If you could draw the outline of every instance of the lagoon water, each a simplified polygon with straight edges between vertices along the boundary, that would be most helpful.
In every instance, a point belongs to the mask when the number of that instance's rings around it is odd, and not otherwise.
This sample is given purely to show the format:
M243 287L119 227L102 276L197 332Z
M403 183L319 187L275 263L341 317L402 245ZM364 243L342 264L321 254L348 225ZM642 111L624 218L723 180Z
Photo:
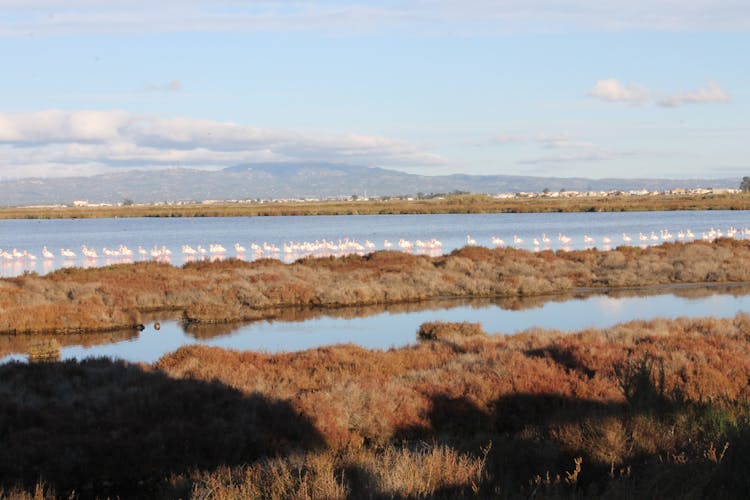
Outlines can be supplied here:
M62 345L61 360L103 356L137 362L152 362L184 345L200 344L231 349L270 352L293 351L334 344L353 343L367 348L384 349L416 343L416 330L425 321L465 321L480 322L488 333L509 334L536 327L574 331L592 327L603 327L636 319L713 316L730 318L740 312L750 313L750 287L730 287L682 288L635 296L633 291L615 294L561 297L497 300L465 300L437 301L377 308L350 308L328 311L291 311L288 319L255 322L242 325L210 325L185 327L175 319L162 321L158 332L150 322L144 331L53 337ZM40 336L29 336L25 346L23 336L0 338L0 348L5 354L0 363L27 358L25 349L39 341Z
M36 260L26 258L0 259L0 276L17 276L28 270L43 274L62 267L75 266L100 266L146 258L136 255L131 259L103 257L102 248L115 249L122 244L135 251L139 245L146 249L167 247L173 254L166 260L174 265L181 265L187 260L180 250L182 245L201 246L208 248L210 244L221 244L228 250L224 257L235 257L234 244L239 243L249 251L238 257L250 260L258 257L250 251L250 243L275 245L280 248L286 242L338 241L347 238L362 244L369 239L381 250L385 240L390 240L396 249L399 238L413 241L436 239L442 241L442 249L432 253L445 253L465 245L469 234L479 245L492 246L491 237L502 238L506 244L534 250L533 238L541 239L543 233L551 238L550 249L562 248L556 236L560 233L572 238L566 248L577 249L592 246L602 249L608 247L602 240L605 236L611 239L611 248L623 244L622 234L626 232L632 239L632 245L640 244L637 234L669 230L675 238L680 230L691 229L697 238L713 228L725 232L732 227L742 230L750 225L750 216L744 211L673 211L661 212L507 214L372 215L199 218L133 218L34 220L0 220L0 251L24 250L35 255ZM81 252L82 244L94 249L100 254L97 259L83 259ZM61 248L71 249L77 254L76 258L63 259L60 255ZM55 254L55 259L43 259L41 253L43 245ZM263 254L290 261L301 255ZM583 235L591 237L595 242L586 244ZM514 235L522 239L523 243L513 244Z

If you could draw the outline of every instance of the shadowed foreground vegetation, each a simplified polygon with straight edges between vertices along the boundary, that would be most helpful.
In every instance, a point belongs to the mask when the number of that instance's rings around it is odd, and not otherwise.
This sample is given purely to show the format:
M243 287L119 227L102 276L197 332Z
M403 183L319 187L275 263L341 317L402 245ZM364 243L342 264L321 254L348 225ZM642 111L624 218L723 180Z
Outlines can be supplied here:
M231 498L412 498L424 497L565 498L588 496L611 498L742 498L750 487L750 316L741 314L731 319L689 319L641 321L573 334L536 330L512 336L489 336L463 324L441 324L438 340L424 340L413 346L384 352L345 345L274 356L190 345L149 366L106 361L0 365L0 496L92 496Z
M156 204L91 207L21 207L0 209L0 219L102 218L107 217L198 217L343 215L413 214L478 213L585 212L660 211L683 210L750 210L750 197L746 194L702 194L565 198L524 198L498 199L487 195L469 194L465 195L450 195L440 198L416 200L397 199L385 200L238 203L193 203L177 205Z
M440 257L417 256L398 252L382 251L363 256L354 255L336 258L303 259L292 264L284 264L277 260L205 262L187 264L181 268L150 262L86 269L65 269L43 276L32 274L0 280L0 333L18 333L101 331L132 327L143 323L143 313L157 311L181 311L188 322L233 322L275 317L291 308L328 308L411 302L443 297L520 297L559 294L586 288L603 289L677 284L750 282L750 241L723 239L715 242L670 243L648 248L622 247L606 252L595 250L533 252L509 248L466 247Z

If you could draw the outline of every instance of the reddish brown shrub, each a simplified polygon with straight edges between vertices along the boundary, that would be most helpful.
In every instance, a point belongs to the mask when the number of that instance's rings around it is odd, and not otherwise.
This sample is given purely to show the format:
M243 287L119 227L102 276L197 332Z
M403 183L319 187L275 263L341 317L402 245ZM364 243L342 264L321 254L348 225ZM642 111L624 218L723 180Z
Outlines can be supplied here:
M465 337L477 335L487 335L480 323L462 322L425 322L420 325L417 334L418 338L425 340L438 340L453 336L460 336Z
M409 302L438 297L503 297L543 295L569 292L578 287L616 288L679 283L750 282L750 242L723 240L718 243L667 244L642 250L624 247L610 253L593 250L569 252L531 252L509 248L494 249L467 247L446 256L432 258L388 251L361 256L302 260L288 266L276 260L262 260L250 263L234 260L192 263L180 268L149 262L90 269L63 269L45 276L28 275L0 281L0 332L51 332L114 329L133 326L142 311L187 311L190 318L203 321L235 321L245 318L269 316L271 310L303 305L330 307Z

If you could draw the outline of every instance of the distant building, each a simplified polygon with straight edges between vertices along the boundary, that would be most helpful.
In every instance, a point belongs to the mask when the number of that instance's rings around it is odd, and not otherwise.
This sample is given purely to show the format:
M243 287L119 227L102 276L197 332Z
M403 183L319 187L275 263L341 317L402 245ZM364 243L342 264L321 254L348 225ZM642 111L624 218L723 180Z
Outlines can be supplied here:
M713 187L712 192L716 194L737 194L741 192L741 190L736 188L714 188Z
M85 207L89 206L89 205L88 201L82 200L76 200L74 201L73 202L73 206L76 207Z

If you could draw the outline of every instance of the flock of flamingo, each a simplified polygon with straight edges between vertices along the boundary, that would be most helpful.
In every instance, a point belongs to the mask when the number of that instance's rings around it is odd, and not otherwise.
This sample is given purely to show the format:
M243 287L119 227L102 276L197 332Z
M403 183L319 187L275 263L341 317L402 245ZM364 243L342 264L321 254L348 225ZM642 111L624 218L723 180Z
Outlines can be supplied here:
M244 260L248 254L254 259L266 257L278 258L283 254L285 258L298 258L308 256L324 256L371 252L378 249L377 245L368 239L363 244L348 238L335 242L324 239L311 242L288 242L279 247L275 244L265 242L261 244L251 243L249 249L238 242L234 244L233 256ZM115 248L102 247L101 252L83 243L80 252L80 257L86 262L91 263L102 259L108 262L142 260L152 259L162 261L169 261L174 253L165 245L155 245L150 249L145 249L139 245L135 251L122 244ZM201 245L193 246L186 244L181 246L180 252L184 261L203 259L210 259L214 260L226 258L230 252L220 243L210 243L207 248ZM385 239L381 249L392 249L396 247L403 251L428 252L441 251L442 244L438 239L410 241L402 239L395 244ZM36 255L26 250L14 248L10 251L0 250L0 263L35 263L38 259ZM79 253L70 248L60 248L59 255L62 260L72 262L79 259ZM40 254L44 262L53 261L58 257L44 245Z
M337 256L355 253L363 254L377 250L378 246L370 240L360 243L353 239L345 238L337 241L322 240L285 243L280 247L272 243L250 244L248 248L238 242L234 244L234 252L229 252L222 244L212 243L206 248L201 245L193 246L186 244L181 246L182 260L186 262L196 260L219 260L231 256L241 259L278 258L289 260L310 256ZM732 227L725 231L713 228L697 236L690 229L680 230L675 234L666 229L630 236L624 232L617 238L606 236L596 239L588 235L583 235L583 248L593 248L598 242L604 251L618 244L647 246L664 242L701 240L708 241L723 237L736 238L750 238L750 228L739 229ZM84 244L79 251L85 265L95 265L101 260L105 264L149 259L170 262L174 252L164 245L155 245L149 250L139 245L135 251L124 245L111 248L103 247L100 252ZM443 245L441 241L434 238L425 240L414 240L400 239L395 243L384 239L381 249L396 249L404 252L433 255L441 253ZM543 233L538 237L533 237L528 243L516 234L508 243L496 236L492 236L489 241L493 247L513 246L519 248L530 245L536 251L553 247L553 239ZM39 258L29 251L14 248L10 251L0 250L0 263L22 265L27 268L33 268ZM58 253L64 265L73 265L80 255L71 248L61 248ZM560 249L569 250L574 239L559 232L555 239ZM58 257L44 245L41 252L41 259L49 265ZM467 234L466 245L478 245L477 241Z
M641 246L666 242L685 241L694 241L698 239L709 242L722 237L741 239L750 237L750 228L739 229L731 227L725 231L713 228L707 231L702 231L699 239L690 229L680 230L675 234L666 229L662 229L658 232L652 231L648 234L639 232L637 237L632 237L626 233L621 233L620 240L622 245L630 246L635 242ZM532 241L534 249L550 248L553 240L543 233L540 238L534 237ZM558 233L557 240L561 249L569 249L574 239L562 233ZM600 240L603 249L610 249L613 244L617 244L617 238L612 238L604 235ZM596 239L584 233L583 240L584 248L592 248L597 244ZM493 235L490 242L497 247L506 246L506 241ZM514 234L512 241L513 246L520 247L524 245L524 239ZM469 235L467 239L467 245L477 245L476 241Z

